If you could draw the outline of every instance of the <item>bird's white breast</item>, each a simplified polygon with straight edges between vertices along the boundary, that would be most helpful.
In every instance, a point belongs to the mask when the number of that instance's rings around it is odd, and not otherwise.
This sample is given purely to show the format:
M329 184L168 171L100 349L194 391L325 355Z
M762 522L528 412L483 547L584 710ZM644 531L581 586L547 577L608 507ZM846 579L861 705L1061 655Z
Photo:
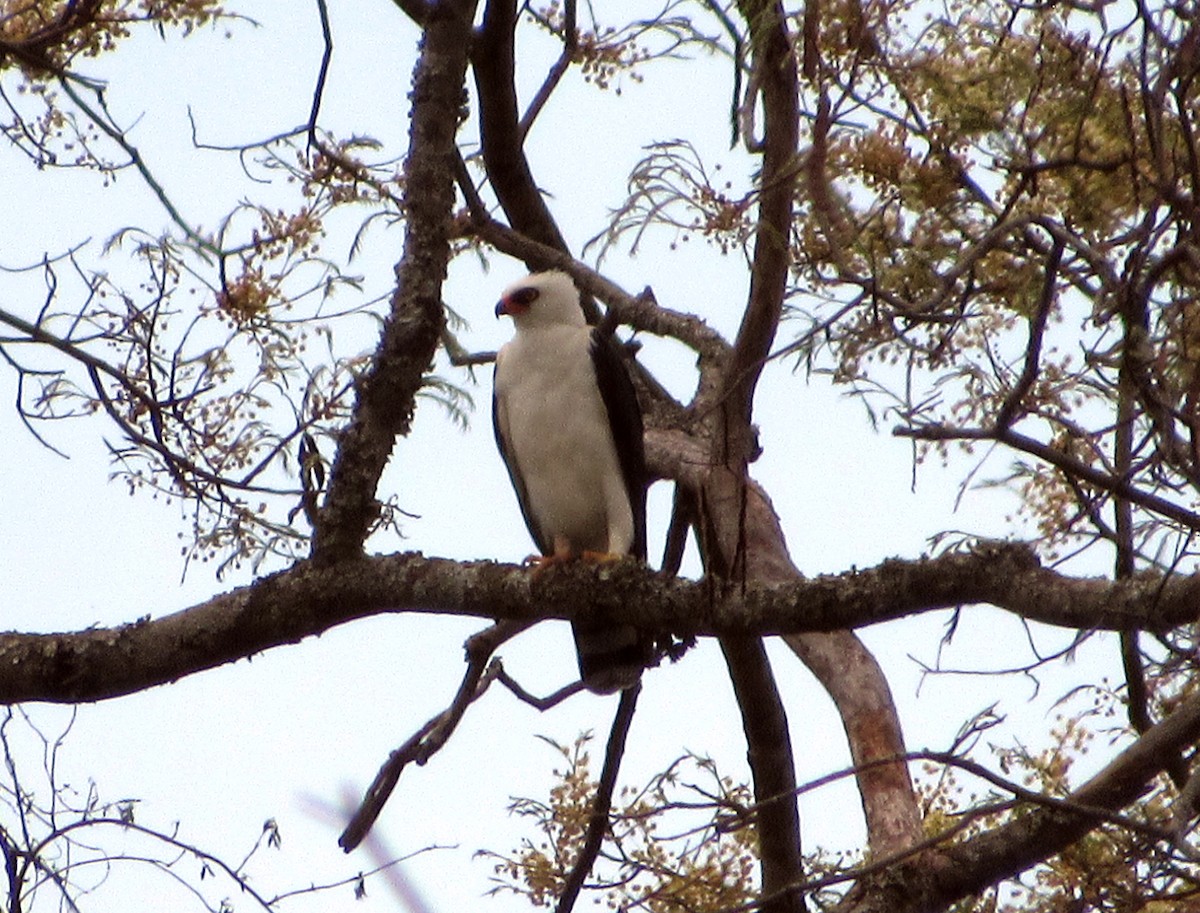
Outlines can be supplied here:
M497 418L509 455L526 488L527 511L548 543L562 536L574 551L628 553L633 540L633 518L604 403L598 389L590 348L590 327L560 326L527 328L498 352L495 379Z

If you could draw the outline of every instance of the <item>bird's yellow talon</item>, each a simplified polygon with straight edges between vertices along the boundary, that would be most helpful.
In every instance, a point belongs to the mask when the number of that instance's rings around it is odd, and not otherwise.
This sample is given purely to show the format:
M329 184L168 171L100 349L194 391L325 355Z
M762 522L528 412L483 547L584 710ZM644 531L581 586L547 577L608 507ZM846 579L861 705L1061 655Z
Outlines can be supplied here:
M617 562L626 556L619 553L589 551L585 550L580 556L583 561L595 564L608 564Z

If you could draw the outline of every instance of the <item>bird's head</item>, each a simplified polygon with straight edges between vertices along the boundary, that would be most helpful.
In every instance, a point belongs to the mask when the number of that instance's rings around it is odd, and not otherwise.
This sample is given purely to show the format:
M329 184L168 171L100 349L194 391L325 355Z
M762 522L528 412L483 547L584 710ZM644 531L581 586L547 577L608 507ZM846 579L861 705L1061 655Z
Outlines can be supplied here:
M506 288L495 308L496 317L507 315L512 317L517 328L558 325L584 326L586 322L580 304L579 292L570 276L562 271L551 271L530 274Z

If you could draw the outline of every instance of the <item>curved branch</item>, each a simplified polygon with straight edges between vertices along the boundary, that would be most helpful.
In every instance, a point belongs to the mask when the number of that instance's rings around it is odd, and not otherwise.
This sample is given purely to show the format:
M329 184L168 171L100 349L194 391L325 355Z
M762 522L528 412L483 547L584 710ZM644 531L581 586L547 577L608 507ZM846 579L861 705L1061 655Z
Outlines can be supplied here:
M1064 248L1063 242L1056 238L1052 244L1052 249L1046 266L1042 292L1037 306L1030 320L1029 339L1026 347L1025 362L1021 373L999 411L994 422L998 428L1009 428L1024 405L1024 401L1038 377L1040 355L1047 322L1056 299L1056 285Z
M872 653L852 630L786 635L784 640L820 682L837 706L858 779L860 799L867 827L868 842L872 857L888 856L910 849L922 836L921 815L907 765L894 759L904 747L899 728L895 723L895 704L887 679Z
M726 436L737 438L724 443L737 447L749 430L754 392L781 319L791 257L789 242L793 215L799 134L799 84L785 10L774 0L746 0L738 5L749 26L754 67L762 97L764 132L758 211L749 300L735 341L732 363L725 378Z
M511 225L523 234L559 251L566 252L568 247L537 187L523 149L523 137L515 85L515 31L518 15L516 0L489 0L471 52L471 60L479 102L480 132L483 159L491 185Z
M928 853L889 868L880 877L861 881L836 909L841 913L906 913L945 909L958 900L1018 873L1066 848L1097 826L1097 810L1118 810L1137 800L1153 778L1163 771L1166 764L1200 737L1200 697L1193 696L1182 702L1176 712L1147 732L1063 802L1033 810L998 828L951 847ZM880 879L892 885L905 885L902 894L885 888Z

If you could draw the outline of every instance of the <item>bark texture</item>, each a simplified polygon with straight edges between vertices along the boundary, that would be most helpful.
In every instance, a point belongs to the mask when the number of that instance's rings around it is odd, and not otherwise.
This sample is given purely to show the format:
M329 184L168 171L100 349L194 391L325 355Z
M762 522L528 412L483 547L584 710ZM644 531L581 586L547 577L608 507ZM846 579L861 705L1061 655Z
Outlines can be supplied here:
M1162 631L1192 621L1200 597L1200 579L1146 574L1124 581L1070 578L1039 566L1023 548L988 548L911 561L890 560L875 568L822 577L718 590L708 583L665 578L631 562L599 568L566 567L532 582L526 568L489 562L459 562L412 553L354 558L327 565L309 561L169 615L116 627L50 634L0 633L0 703L97 701L158 685L309 637L362 617L397 612L457 615L521 621L588 619L596 615L682 636L771 635L837 631L963 605L991 604L1023 617L1073 629L1089 618L1094 629Z
M475 0L451 0L430 5L413 79L411 120L402 204L407 216L403 253L397 267L390 312L369 370L360 380L356 406L350 422L341 435L326 494L313 534L312 555L316 561L333 562L358 553L380 514L375 490L398 436L410 430L415 402L446 324L441 291L449 258L450 227L455 198L454 167L457 157L456 136L464 105L463 90Z

